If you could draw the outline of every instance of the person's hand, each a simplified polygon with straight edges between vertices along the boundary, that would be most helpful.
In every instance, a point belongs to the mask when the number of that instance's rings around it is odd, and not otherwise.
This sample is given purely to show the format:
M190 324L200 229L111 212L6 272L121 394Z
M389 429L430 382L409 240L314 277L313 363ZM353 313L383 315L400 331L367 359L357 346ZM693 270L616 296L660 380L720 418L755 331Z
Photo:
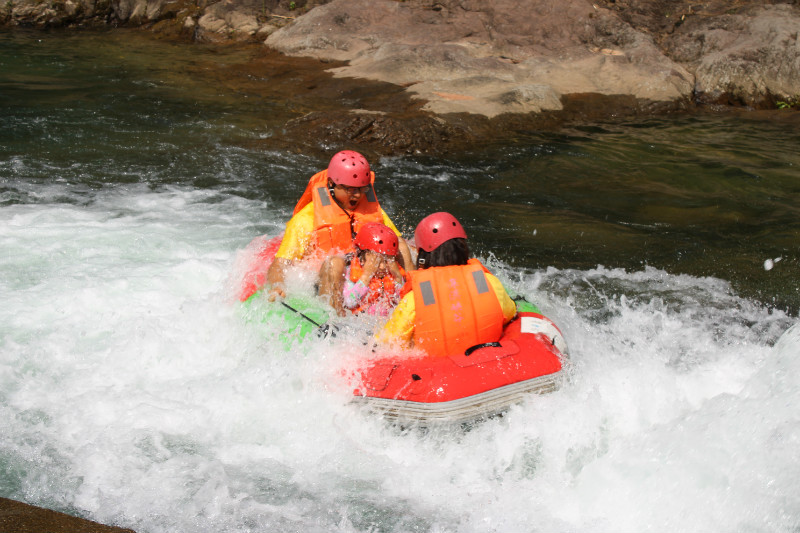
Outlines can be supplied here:
M282 285L275 284L271 288L268 294L268 301L273 302L280 297L282 299L286 297L285 289Z
M379 254L371 251L367 251L362 275L360 279L364 284L368 285L370 281L380 267L381 257Z
M403 276L400 270L400 267L397 261L393 257L392 260L388 261L388 271L393 277L396 282L402 281Z

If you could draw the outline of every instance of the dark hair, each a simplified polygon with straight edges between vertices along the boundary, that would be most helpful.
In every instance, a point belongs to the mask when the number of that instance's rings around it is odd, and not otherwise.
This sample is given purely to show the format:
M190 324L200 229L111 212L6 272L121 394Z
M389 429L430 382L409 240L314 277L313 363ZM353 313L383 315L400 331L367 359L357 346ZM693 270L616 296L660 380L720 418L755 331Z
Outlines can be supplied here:
M423 269L425 268L458 265L466 265L470 257L470 251L466 239L462 238L454 238L445 242L431 252L429 252L419 249L417 259L417 268Z

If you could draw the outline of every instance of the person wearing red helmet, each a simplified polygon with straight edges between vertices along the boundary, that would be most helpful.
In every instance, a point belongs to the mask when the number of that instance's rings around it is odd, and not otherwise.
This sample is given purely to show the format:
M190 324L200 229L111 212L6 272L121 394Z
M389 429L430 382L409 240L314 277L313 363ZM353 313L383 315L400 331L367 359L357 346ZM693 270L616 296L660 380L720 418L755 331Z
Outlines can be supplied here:
M340 276L344 262L331 261L331 257L351 250L353 238L364 224L372 222L385 224L399 237L400 233L378 203L374 188L375 176L365 158L356 151L344 150L334 155L326 169L312 176L287 225L281 244L267 273L267 282L270 287L269 296L271 300L286 296L284 283L286 270L293 263L315 257L326 261L322 264L320 287L321 291L327 291L326 283ZM404 240L399 239L400 255L406 266L411 264L411 252Z
M516 316L516 306L503 287L501 282L476 259L470 257L466 233L456 218L447 212L437 212L423 219L415 229L415 239L418 250L417 270L409 273L410 280L400 302L378 336L383 342L396 342L419 348L433 356L445 356L461 353L472 346L497 341L501 338L504 325Z
M386 317L399 301L401 291L405 282L405 270L398 264L399 248L399 239L389 227L379 223L367 223L361 229L354 240L355 250L343 258L344 263L343 274L336 282L329 284L332 291L331 303L340 315L345 315L347 310L354 314L364 313L374 316ZM323 283L319 293L324 294Z

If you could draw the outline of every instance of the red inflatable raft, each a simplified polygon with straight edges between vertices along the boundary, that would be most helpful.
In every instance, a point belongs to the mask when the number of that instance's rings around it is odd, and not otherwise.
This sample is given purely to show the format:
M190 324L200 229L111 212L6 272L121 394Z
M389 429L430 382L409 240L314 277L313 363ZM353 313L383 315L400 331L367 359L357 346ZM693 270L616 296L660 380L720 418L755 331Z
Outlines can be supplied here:
M281 243L283 235L271 238L264 236L257 237L250 242L246 249L246 264L245 269L242 275L242 279L238 297L240 301L244 302L265 285L267 272Z
M556 389L562 377L568 350L561 331L547 317L529 310L537 308L524 301L517 317L507 325L499 342L473 347L464 353L443 357L429 357L400 353L373 359L355 373L354 380L357 384L352 400L396 423L424 425L466 422L499 414L531 393L546 393ZM265 284L267 271L281 242L281 236L270 238L263 236L253 240L247 248L246 263L238 297L244 303ZM288 314L302 323L303 319L293 314Z
M521 312L506 328L499 342L471 348L465 352L445 357L416 357L402 354L378 358L356 373L355 380L358 384L354 393L354 401L394 422L427 425L438 423L462 423L499 414L531 393L545 393L558 389L567 355L567 347L561 332L552 321L540 314L531 312Z

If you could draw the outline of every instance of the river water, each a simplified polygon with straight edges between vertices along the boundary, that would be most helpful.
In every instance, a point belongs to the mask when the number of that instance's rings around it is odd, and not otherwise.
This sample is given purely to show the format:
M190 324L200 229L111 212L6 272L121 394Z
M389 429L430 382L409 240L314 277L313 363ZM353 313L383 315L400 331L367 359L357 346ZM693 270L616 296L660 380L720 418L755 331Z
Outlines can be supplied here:
M409 238L418 219L435 210L452 210L467 227L473 249L510 287L528 297L562 328L573 357L568 382L556 393L528 399L505 416L464 428L401 432L353 408L337 375L358 339L316 340L288 353L272 341L274 331L246 323L234 301L236 278L252 237L279 234L309 175L325 164L323 155L269 144L283 122L303 111L288 98L269 98L208 81L217 67L248 60L247 50L222 51L107 35L0 32L0 495L149 533L290 531L497 532L798 532L800 527L800 334L797 324L800 229L800 135L796 121L776 115L688 116L586 125L552 133L530 131L448 157L412 156L374 160L383 206Z

